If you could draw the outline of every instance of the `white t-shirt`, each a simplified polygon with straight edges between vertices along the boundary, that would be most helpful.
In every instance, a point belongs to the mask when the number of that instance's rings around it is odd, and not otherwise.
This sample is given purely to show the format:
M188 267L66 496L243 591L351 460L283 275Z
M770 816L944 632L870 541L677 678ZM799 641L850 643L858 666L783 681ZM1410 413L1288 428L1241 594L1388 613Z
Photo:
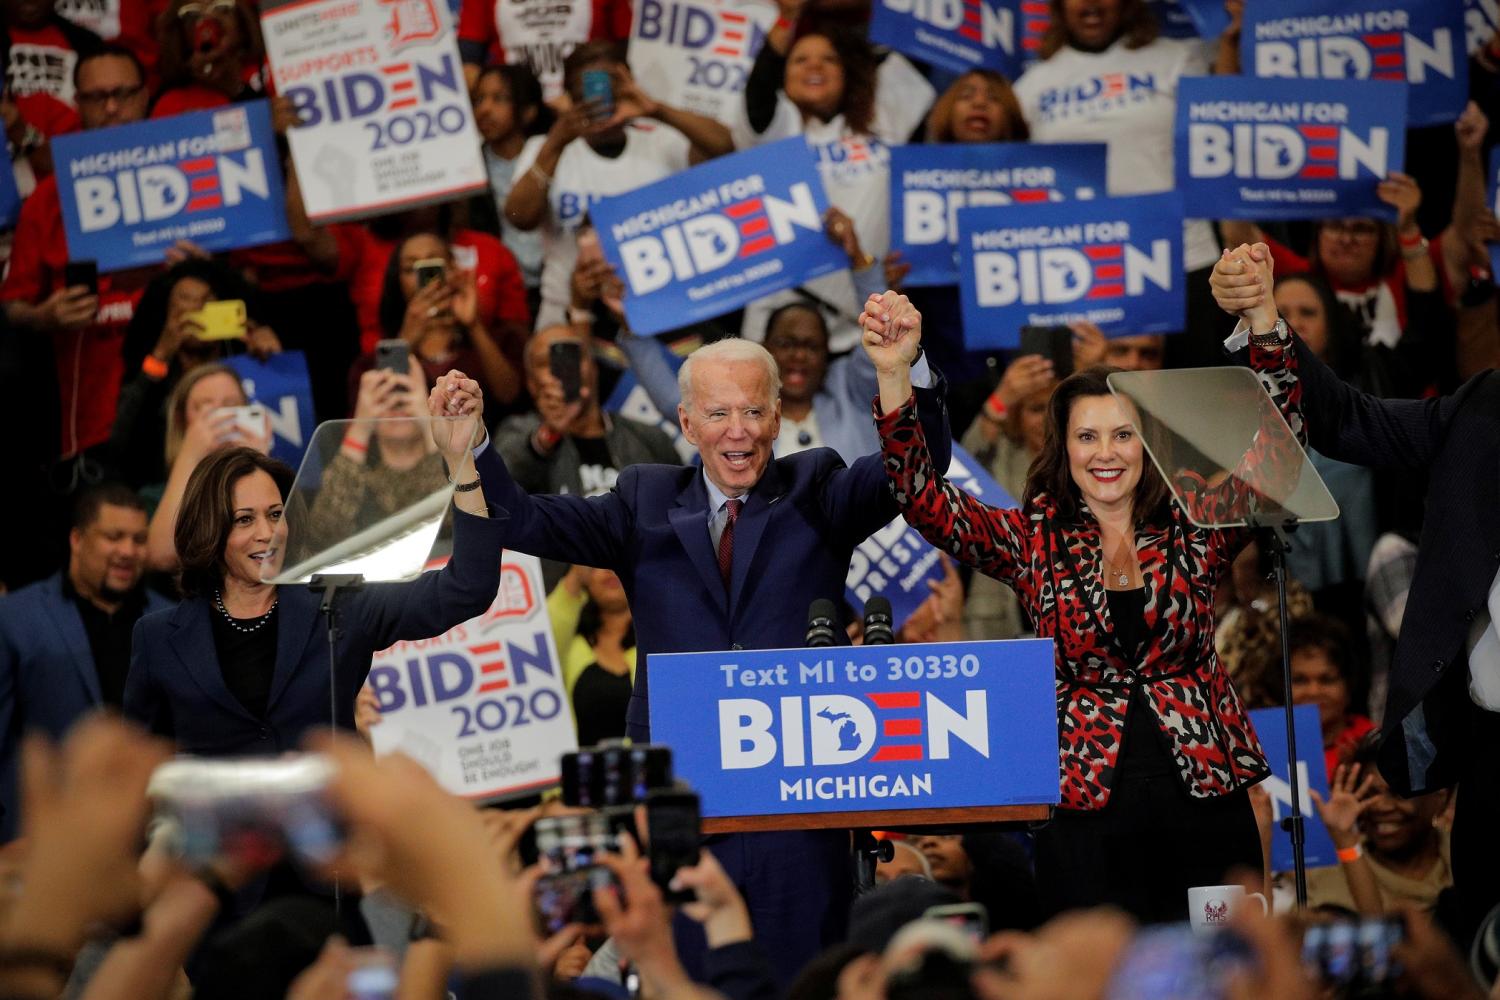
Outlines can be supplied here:
M1183 76L1207 75L1209 69L1201 48L1189 41L1161 38L1132 51L1122 39L1103 52L1091 53L1065 46L1048 59L1032 65L1013 87L1034 141L1048 143L1107 142L1108 189L1113 196L1171 191L1175 184L1173 153L1178 81ZM1187 271L1213 265L1219 254L1210 224L1201 220L1184 220L1184 258Z
M889 146L903 144L925 116L936 95L934 89L909 61L894 52L881 63L877 74L875 115L869 134L854 133L841 113L826 122L805 117L783 91L778 91L774 115L765 130L756 134L750 127L742 99L730 127L737 148L744 149L802 134L816 159L829 203L851 217L864 252L882 259L890 247ZM830 348L838 354L858 344L857 318L860 306L848 272L837 272L806 284L807 290L837 307L844 316L830 327ZM762 338L763 309L747 306L744 336L758 340Z
M620 155L612 158L600 155L583 139L574 140L563 150L548 189L548 212L542 226L543 262L540 287L541 299L536 328L565 323L570 297L570 282L576 256L575 229L590 205L604 197L621 194L662 179L689 166L690 142L684 134L662 123L635 123L626 127L626 144ZM534 165L545 136L531 137L516 159L515 178L519 178Z

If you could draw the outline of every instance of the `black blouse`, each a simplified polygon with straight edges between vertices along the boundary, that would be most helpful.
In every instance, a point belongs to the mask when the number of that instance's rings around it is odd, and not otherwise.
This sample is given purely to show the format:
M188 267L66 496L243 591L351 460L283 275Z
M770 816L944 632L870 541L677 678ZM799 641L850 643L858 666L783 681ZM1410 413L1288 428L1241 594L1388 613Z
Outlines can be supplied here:
M249 632L233 627L215 607L211 612L212 629L222 675L228 689L242 705L258 719L265 718L275 667L278 630L277 610L273 608L269 621ZM240 624L253 623L257 619L235 619Z

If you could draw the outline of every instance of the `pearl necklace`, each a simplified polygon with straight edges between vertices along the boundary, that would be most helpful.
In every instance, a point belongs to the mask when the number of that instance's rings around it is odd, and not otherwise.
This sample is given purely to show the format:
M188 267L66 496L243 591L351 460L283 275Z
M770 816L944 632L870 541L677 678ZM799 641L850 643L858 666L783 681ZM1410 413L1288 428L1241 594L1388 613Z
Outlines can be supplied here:
M267 612L252 621L256 623L248 626L240 624L240 621L231 616L222 600L222 592L216 592L215 598L217 607L230 627L242 633L252 633L260 629L269 621L279 602L279 598L275 599Z

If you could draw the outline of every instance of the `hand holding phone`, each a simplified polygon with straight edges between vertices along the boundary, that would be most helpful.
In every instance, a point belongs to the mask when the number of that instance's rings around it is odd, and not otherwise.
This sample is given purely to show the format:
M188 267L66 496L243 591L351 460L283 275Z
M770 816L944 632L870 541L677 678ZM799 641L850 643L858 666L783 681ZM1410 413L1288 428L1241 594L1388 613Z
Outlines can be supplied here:
M657 789L649 792L646 798L647 837L649 864L652 881L660 888L666 901L674 903L691 901L697 897L691 889L674 890L671 883L681 868L696 865L702 852L702 840L699 796L693 792L675 789Z
M1073 373L1073 332L1068 326L1024 326L1021 330L1021 338L1018 356L1039 355L1046 358L1052 362L1054 377L1061 381Z
M77 287L86 288L90 294L98 294L98 272L97 263L92 260L68 261L64 266L64 287L71 289Z
M581 77L582 100L593 122L597 124L610 120L615 112L615 102L613 76L611 71L602 69L584 70Z
M549 371L561 384L564 401L570 403L581 399L582 379L581 373L582 355L582 344L576 341L556 341L549 346Z
M202 309L188 314L185 318L197 324L200 328L196 338L201 341L219 341L245 338L247 327L247 310L243 300L233 299L207 302Z

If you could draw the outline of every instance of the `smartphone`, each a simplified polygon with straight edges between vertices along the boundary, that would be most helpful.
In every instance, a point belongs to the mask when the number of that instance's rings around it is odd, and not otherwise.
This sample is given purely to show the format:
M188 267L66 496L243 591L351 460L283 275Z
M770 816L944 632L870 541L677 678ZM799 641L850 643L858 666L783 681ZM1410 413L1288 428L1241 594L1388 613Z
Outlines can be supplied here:
M547 871L536 883L534 898L536 910L549 934L571 923L593 924L600 920L592 898L592 890L614 884L613 874L598 861L603 853L615 850L617 843L605 817L597 812L584 815L545 817L535 823L539 859Z
M1254 969L1257 960L1248 943L1228 929L1203 935L1194 931L1190 924L1172 924L1144 929L1135 937L1118 963L1105 994L1106 1000L1158 1000L1163 997L1191 997L1197 1000L1226 1000L1231 982L1237 975Z
M396 338L394 339L384 339L377 341L374 354L374 369L391 371L404 376L409 374L409 345L404 339Z
M552 374L561 383L565 401L572 402L580 398L581 390L581 373L582 345L575 341L559 341L551 344L549 348L549 367Z
M187 315L201 326L201 331L197 336L200 341L215 341L245 338L247 326L247 311L243 300L232 299L209 302L200 310Z
M448 265L446 260L439 258L430 258L416 261L413 265L418 290L430 284L443 280L446 274Z
M1028 326L1021 327L1021 337L1018 355L1040 355L1052 361L1055 377L1060 381L1073 373L1072 330L1065 326Z
M701 852L700 799L696 793L675 789L656 789L648 791L646 798L648 853L651 878L662 891L665 901L672 903L690 902L696 898L694 890L675 891L669 887L679 868L698 864Z
M288 852L305 861L320 864L331 861L343 841L344 831L326 792L334 770L328 758L315 754L295 754L280 758L218 759L177 758L155 769L146 789L157 817L173 828L176 851L187 862L201 864L225 856L261 865Z
M262 404L251 404L246 406L230 407L215 410L213 414L224 413L233 414L233 426L246 441L257 441L266 439L269 435L268 412Z
M582 74L581 83L583 104L588 105L591 115L595 121L605 121L613 116L615 109L613 89L613 74L607 70L585 70Z
M98 293L98 272L97 263L91 259L65 262L64 269L64 287L70 288L78 286L85 286L93 295Z
M561 760L563 801L566 805L599 808L617 807L645 801L651 790L671 787L673 779L671 748L661 745L612 742L563 754Z
M988 916L986 906L978 903L961 903L933 906L924 911L923 918L936 920L955 925L977 944L982 944L988 937Z
M1325 984L1340 988L1345 996L1383 996L1402 971L1394 952L1405 939L1405 923L1399 916L1347 918L1309 926L1304 931L1302 954L1304 964L1311 968Z

